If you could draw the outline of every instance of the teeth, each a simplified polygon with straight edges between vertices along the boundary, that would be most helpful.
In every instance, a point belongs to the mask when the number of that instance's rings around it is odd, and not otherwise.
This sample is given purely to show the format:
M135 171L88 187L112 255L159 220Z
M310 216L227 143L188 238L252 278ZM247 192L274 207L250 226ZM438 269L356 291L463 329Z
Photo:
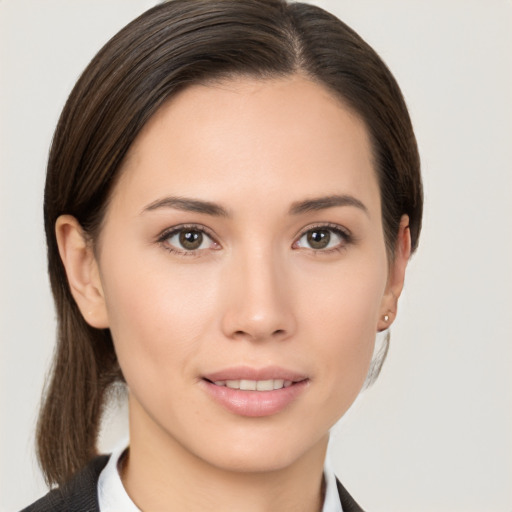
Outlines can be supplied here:
M242 380L237 380L215 381L215 385L220 386L225 386L232 389L266 391L277 390L285 387L290 387L293 382L288 380L278 379L260 380L258 381L254 380L240 379Z
M256 389L259 391L269 391L274 389L274 381L272 380L265 380L263 381L257 381L256 384Z
M257 381L245 380L240 380L240 389L243 390L256 390L256 387Z
M284 380L280 379L277 379L273 381L273 389L278 389L282 388L284 384Z

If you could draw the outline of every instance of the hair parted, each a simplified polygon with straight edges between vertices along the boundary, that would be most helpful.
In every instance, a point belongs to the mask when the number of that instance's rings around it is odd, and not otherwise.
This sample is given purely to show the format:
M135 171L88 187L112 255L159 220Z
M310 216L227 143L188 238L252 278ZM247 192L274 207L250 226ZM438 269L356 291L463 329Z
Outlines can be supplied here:
M388 254L391 259L401 216L408 214L413 252L417 246L421 223L423 198L417 145L406 105L395 79L377 54L355 32L334 16L315 6L278 0L169 0L147 11L116 34L96 55L79 79L68 99L56 128L48 162L44 201L44 214L48 253L48 267L58 320L58 336L52 371L39 416L37 439L39 461L49 484L61 484L96 455L96 445L102 412L111 385L123 379L116 357L110 331L95 329L85 322L71 294L57 245L54 223L61 214L75 216L93 244L98 236L111 192L119 177L125 156L141 129L165 101L188 85L243 75L265 79L300 73L327 88L364 120L370 136L381 194L383 226Z

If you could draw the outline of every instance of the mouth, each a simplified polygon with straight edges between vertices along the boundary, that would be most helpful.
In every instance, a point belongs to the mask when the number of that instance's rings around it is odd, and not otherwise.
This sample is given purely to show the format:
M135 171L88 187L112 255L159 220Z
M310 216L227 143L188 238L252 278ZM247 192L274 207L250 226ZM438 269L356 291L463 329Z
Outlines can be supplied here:
M303 395L309 386L310 380L306 375L276 367L269 367L261 369L255 369L244 367L238 367L225 370L207 375L201 378L204 390L213 401L229 411L239 416L254 417L270 416L284 411Z
M280 379L254 380L245 379L225 380L212 381L204 379L217 386L226 387L232 389L246 391L272 391L290 387L295 381Z

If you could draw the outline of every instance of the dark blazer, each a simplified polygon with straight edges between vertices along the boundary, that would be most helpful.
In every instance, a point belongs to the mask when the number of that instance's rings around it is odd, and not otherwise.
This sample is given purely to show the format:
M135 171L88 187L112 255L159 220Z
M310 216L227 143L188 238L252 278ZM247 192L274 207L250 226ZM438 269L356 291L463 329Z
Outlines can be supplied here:
M65 486L51 491L46 495L31 505L20 512L100 512L99 507L97 491L97 487L99 476L101 472L107 463L109 456L104 455L95 458L80 472L71 479ZM343 512L363 512L363 511L344 488L338 480L337 485Z

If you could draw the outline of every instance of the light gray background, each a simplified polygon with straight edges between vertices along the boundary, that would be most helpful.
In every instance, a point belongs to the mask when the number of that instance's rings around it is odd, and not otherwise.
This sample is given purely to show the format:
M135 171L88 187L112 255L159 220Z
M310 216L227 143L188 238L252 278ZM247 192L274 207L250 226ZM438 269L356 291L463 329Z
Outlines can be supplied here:
M331 454L336 471L346 486L368 511L441 511L512 511L512 57L512 2L508 0L327 0L315 2L338 15L374 46L396 75L410 108L422 155L426 202L424 226L419 252L412 260L387 363L377 384L363 395L334 431ZM42 193L46 156L54 127L66 97L82 69L104 42L128 21L157 2L147 0L0 0L0 415L0 511L19 509L45 492L33 453L33 434L37 406L45 373L51 356L54 334L54 313L46 275L42 215ZM119 434L119 419L113 413L113 423L101 444L107 451Z

